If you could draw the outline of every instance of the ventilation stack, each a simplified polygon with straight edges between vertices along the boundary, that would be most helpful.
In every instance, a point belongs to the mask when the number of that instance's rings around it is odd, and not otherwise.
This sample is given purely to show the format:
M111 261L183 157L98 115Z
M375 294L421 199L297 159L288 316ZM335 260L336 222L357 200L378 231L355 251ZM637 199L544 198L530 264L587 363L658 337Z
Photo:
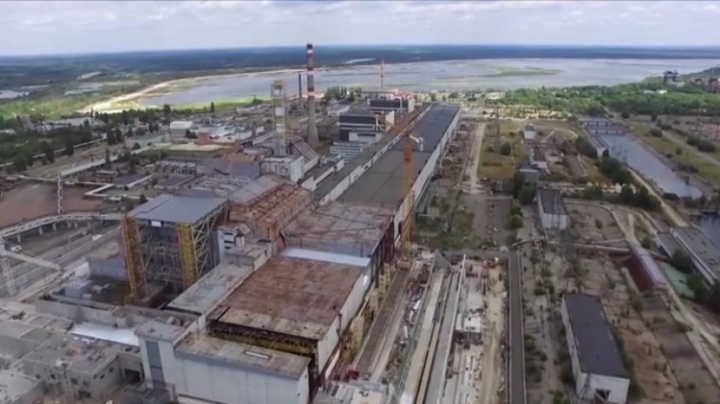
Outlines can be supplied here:
M380 71L380 87L382 91L384 88L385 77L384 73L384 69L385 65L384 64L384 60L381 60Z
M298 73L298 105L301 106L303 105L302 94L302 74L300 73Z
M315 149L319 143L319 139L316 118L315 96L314 75L314 58L313 45L309 42L306 47L307 53L306 52L307 62L307 87L308 109L308 144Z
M272 102L274 110L273 117L274 115L275 143L275 147L274 154L277 156L283 156L287 155L286 128L285 105L285 99L284 84L282 80L277 80L272 83L271 90Z

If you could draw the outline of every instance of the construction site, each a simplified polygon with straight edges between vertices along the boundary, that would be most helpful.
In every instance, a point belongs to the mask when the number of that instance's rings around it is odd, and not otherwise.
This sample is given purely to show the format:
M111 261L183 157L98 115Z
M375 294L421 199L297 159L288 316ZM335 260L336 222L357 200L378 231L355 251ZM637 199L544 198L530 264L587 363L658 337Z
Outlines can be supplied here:
M62 166L55 175L37 176L21 173L6 177L0 208L4 216L0 228L3 308L0 312L3 366L0 370L0 393L6 403L32 403L47 400L59 403L103 402L142 403L197 402L232 403L354 403L371 396L377 403L398 403L410 396L413 402L439 402L445 395L445 379L455 354L456 317L465 285L465 263L451 264L440 255L410 244L416 209L454 135L462 107L450 103L424 104L410 111L407 102L389 102L408 95L382 89L385 112L374 112L386 124L378 140L353 159L322 154L316 119L313 47L307 44L307 90L298 107L307 113L305 133L290 133L285 83L275 82L269 90L272 128L247 140L227 142L219 155L204 157L171 154L153 144L111 154L108 158ZM19 207L27 202L38 205L32 212ZM466 313L476 313L478 301L473 300ZM198 142L221 142L200 135ZM499 345L501 326L491 344Z

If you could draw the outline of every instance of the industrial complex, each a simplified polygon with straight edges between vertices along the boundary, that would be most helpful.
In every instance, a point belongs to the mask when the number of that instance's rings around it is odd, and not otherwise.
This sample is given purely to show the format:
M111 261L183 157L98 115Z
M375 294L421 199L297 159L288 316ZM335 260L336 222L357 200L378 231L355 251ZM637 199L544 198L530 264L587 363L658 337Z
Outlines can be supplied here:
M669 192L691 188L689 183L670 189L647 181L632 167L623 173L627 150L623 123L604 117L529 119L502 116L502 108L485 109L503 93L412 93L386 87L385 62L378 63L379 88L315 90L315 47L307 43L296 91L275 75L266 82L268 97L237 107L155 111L154 122L128 118L115 129L137 134L112 141L98 119L56 121L62 128L85 126L94 139L37 166L0 165L0 401L4 404L58 403L199 404L460 404L591 403L720 404L720 324L707 309L720 291L720 247L712 235L674 211L672 203L689 205L694 201ZM626 183L603 183L609 167Z
M374 350L364 342L374 324L383 323L383 305L405 282L418 264L409 243L414 209L454 134L462 107L444 103L417 105L404 94L369 95L365 105L354 106L338 116L339 139L333 148L361 146L356 154L320 155L313 74L313 46L307 45L306 133L290 130L284 82L273 82L269 128L252 128L252 133L228 136L190 122L172 122L160 142L132 150L139 157L161 151L164 156L143 163L143 171L123 173L122 155L117 157L117 172L106 170L112 162L88 163L49 179L20 176L13 178L20 188L24 182L47 182L58 187L58 208L2 228L5 300L16 302L4 308L2 350L13 370L0 370L4 377L18 380L4 390L8 403L31 403L48 393L67 403L113 399L131 403L195 402L230 403L307 403L324 394L329 382L348 372L362 350ZM28 245L46 233L81 232L78 253L31 256ZM95 200L102 209L79 212L70 206L62 190L91 188L80 197ZM180 153L162 145L185 139L189 130L199 133Z

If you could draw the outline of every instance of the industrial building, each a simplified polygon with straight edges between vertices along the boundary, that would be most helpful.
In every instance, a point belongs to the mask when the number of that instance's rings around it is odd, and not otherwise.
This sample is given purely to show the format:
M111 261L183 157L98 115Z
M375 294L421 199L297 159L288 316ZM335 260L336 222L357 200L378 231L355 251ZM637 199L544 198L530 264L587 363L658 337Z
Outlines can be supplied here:
M661 269L647 250L641 246L631 243L631 255L627 263L627 266L634 283L641 292L647 292L668 288L667 280Z
M670 234L677 244L674 246L667 242L660 245L670 257L677 246L681 248L691 257L694 267L703 278L708 285L714 285L720 278L720 247L707 237L700 229L693 227L675 227L670 229Z
M184 137L188 130L190 130L194 127L194 123L191 121L172 121L169 126L169 132L172 137Z
M613 335L599 298L591 295L576 293L568 293L563 296L561 308L561 315L565 330L575 384L575 391L580 398L586 400L617 404L626 404L630 382L628 374L623 364L619 349Z
M394 112L398 114L406 114L412 112L416 106L413 98L399 97L386 99L371 99L367 102L372 112L381 113L385 113Z
M533 125L532 124L528 124L524 127L523 132L523 139L526 141L530 141L535 140L537 136L537 132Z
M131 343L122 343L68 334L62 329L52 329L45 320L36 316L35 321L18 321L6 319L0 321L0 350L2 354L3 368L0 372L0 394L4 403L15 404L25 404L38 402L47 392L75 403L85 399L100 401L106 399L109 392L122 382L140 381L142 374L142 364L139 348Z
M146 283L154 282L165 285L175 290L181 290L191 285L205 273L217 265L220 259L214 241L214 231L226 212L226 199L211 197L195 197L164 194L157 197L128 213L121 222L125 261L128 276L134 297L143 296Z
M582 116L578 118L579 123L584 127L600 127L611 126L613 122L604 117L600 117Z
M375 162L359 175L355 181L343 190L341 185L332 191L339 201L380 206L396 211L394 231L399 236L401 218L405 218L409 212L405 212L402 207L409 205L402 203L405 198L410 198L411 206L415 205L424 191L440 157L444 152L450 136L456 127L459 117L460 107L453 104L432 104L410 129L413 136L422 140L420 144L413 144L412 163L413 183L411 195L402 196L402 182L403 146L402 142L393 143L386 152L379 157L371 157ZM366 168L366 163L361 165Z
M386 113L374 112L369 108L365 107L355 107L340 115L337 123L339 130L339 141L348 142L376 143L390 128L394 124L395 118L395 114L392 110Z
M564 203L562 195L559 190L544 188L538 188L537 195L538 210L540 214L542 225L544 229L548 229L565 230L569 225L570 221L567 209Z
M539 147L532 147L529 154L530 164L538 168L539 170L546 171L548 170L548 164L547 159L543 150Z

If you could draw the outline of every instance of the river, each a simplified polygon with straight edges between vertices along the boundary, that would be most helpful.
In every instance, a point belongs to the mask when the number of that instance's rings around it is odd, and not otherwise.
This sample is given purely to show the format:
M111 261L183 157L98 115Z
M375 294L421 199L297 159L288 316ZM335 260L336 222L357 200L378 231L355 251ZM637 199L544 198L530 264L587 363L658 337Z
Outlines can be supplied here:
M503 89L580 86L587 85L610 85L635 82L650 76L659 76L666 70L678 70L681 74L701 71L718 64L716 60L695 59L691 60L577 59L489 59L483 60L430 62L399 64L386 64L385 69L385 87L422 91L443 90L453 91L491 89ZM256 73L196 80L190 85L178 88L166 94L140 100L141 104L151 106L207 102L256 96L261 97L269 95L271 83L275 80L285 80L288 96L297 94L298 72L281 73ZM316 68L316 91L323 92L327 87L340 86L380 87L380 68L376 65ZM305 89L305 74L303 74L303 86Z

